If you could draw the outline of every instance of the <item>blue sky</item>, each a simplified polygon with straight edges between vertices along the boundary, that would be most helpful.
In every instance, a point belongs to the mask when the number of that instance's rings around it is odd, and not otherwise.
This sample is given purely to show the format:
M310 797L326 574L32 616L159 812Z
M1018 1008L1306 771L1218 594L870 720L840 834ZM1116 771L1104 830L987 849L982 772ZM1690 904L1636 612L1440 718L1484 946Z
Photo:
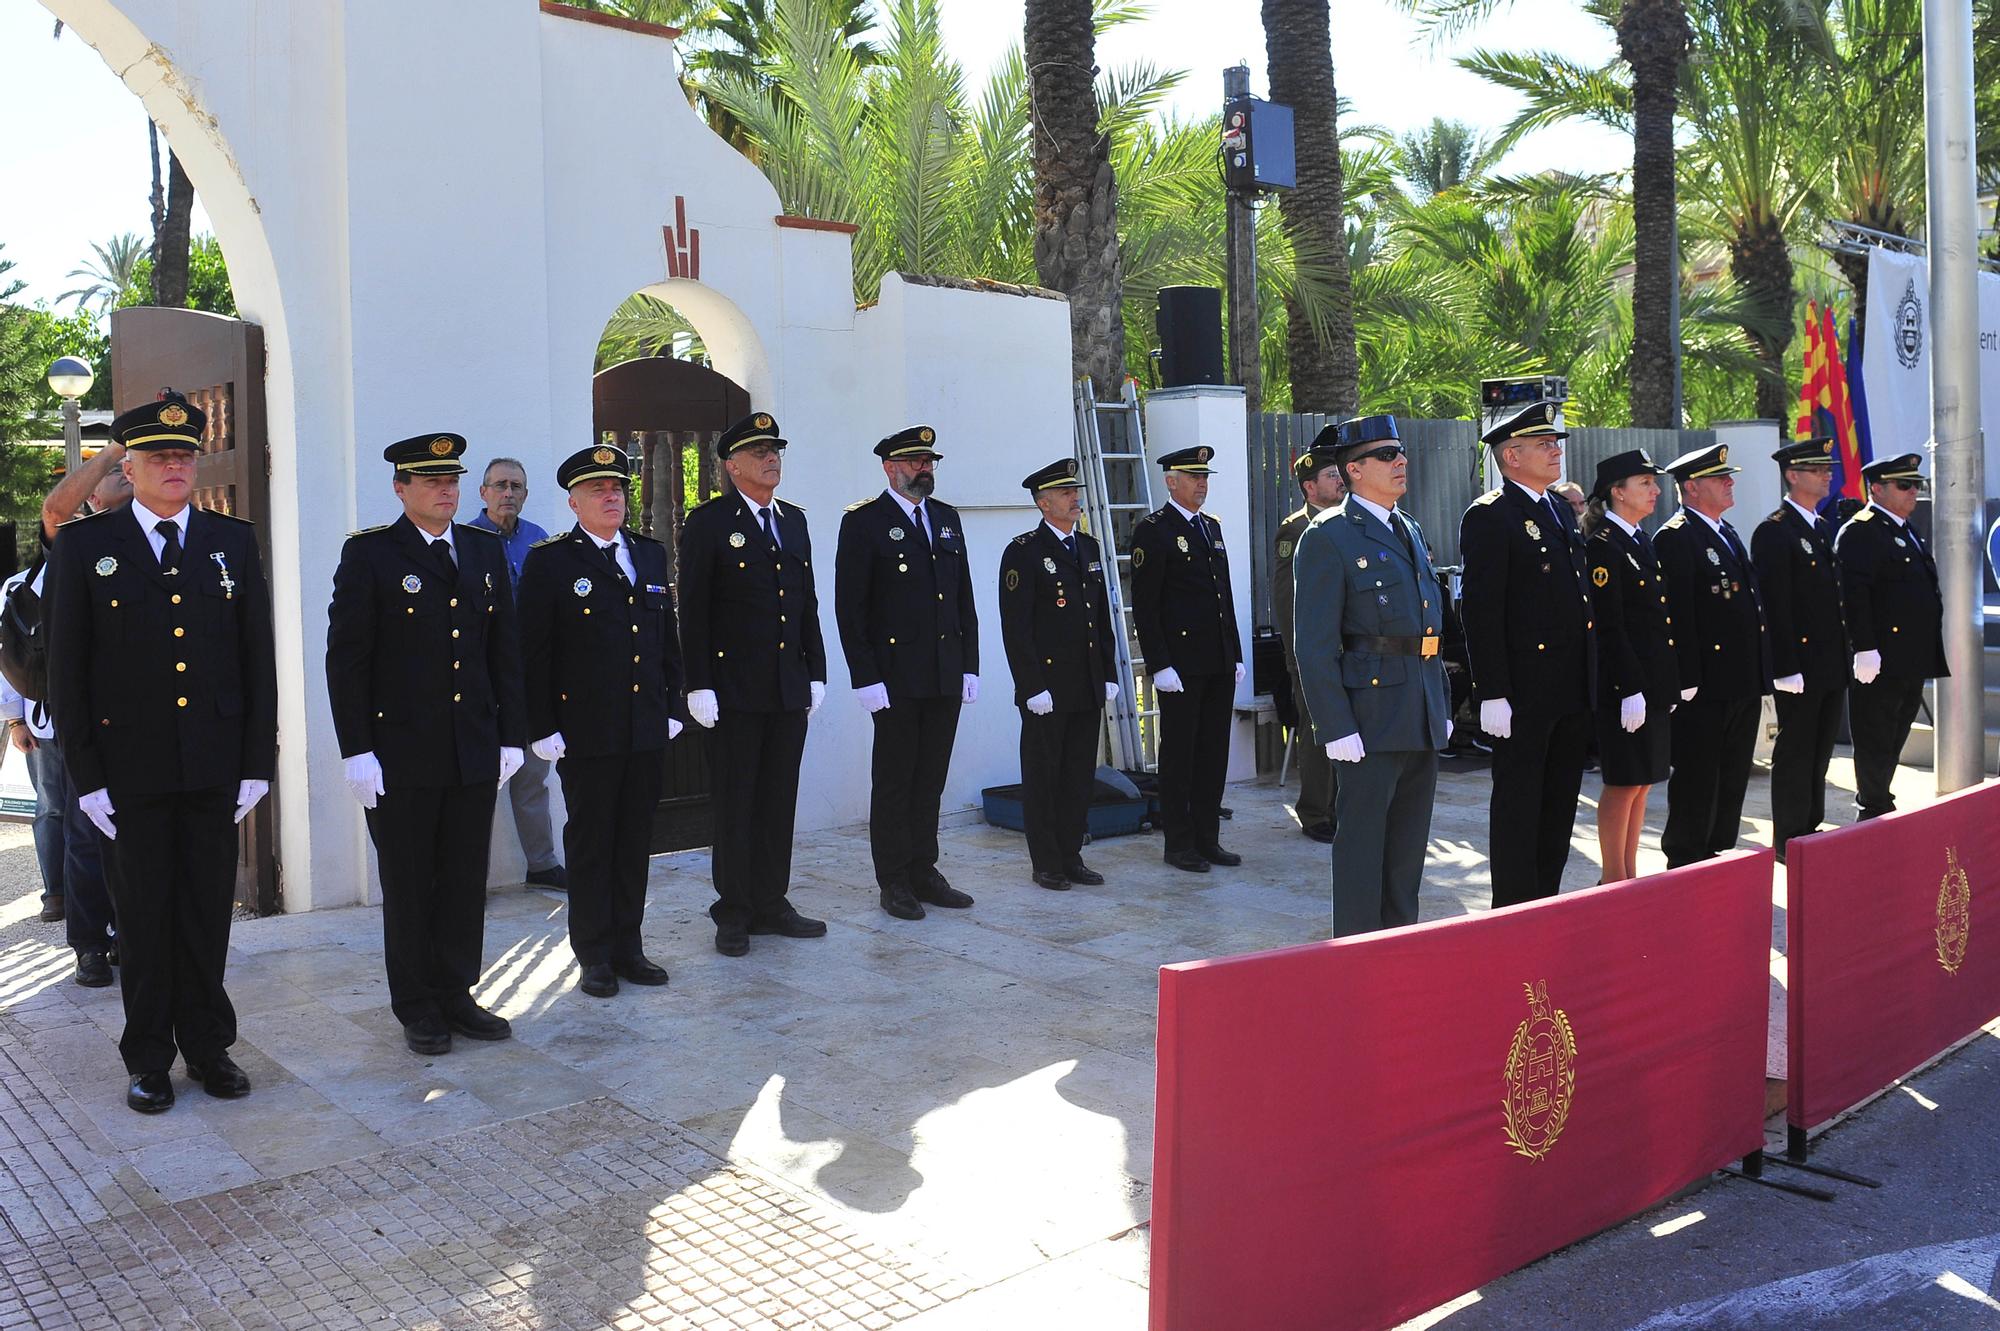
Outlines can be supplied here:
M126 230L146 234L149 179L144 111L74 33L52 41L53 18L34 0L0 0L0 244L28 286L23 298L51 300L74 284L64 275L90 258L89 244ZM1502 14L1448 47L1436 47L1388 0L1334 0L1336 85L1361 119L1399 132L1425 125L1435 114L1495 129L1514 113L1516 99L1455 68L1451 56L1476 46L1535 47L1598 63L1616 54L1609 31L1565 0L1518 0ZM1181 116L1203 115L1220 104L1221 67L1244 59L1251 67L1253 89L1264 93L1264 44L1258 0L1154 0L1152 17L1114 32L1100 45L1099 62L1109 68L1142 59L1188 73L1172 103ZM1022 0L941 0L946 43L976 87L1021 30ZM1629 165L1629 140L1599 128L1577 125L1546 130L1525 141L1503 164L1510 171L1623 169Z

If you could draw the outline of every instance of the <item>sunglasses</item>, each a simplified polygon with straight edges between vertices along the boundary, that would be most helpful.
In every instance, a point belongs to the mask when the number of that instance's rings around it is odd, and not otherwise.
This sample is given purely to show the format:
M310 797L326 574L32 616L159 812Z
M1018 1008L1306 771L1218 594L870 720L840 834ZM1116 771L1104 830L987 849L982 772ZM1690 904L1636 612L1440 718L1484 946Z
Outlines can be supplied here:
M1912 479L1897 479L1889 482L1895 489L1906 492L1920 489L1923 481Z
M1354 460L1358 461L1367 460L1372 460L1391 463L1397 459L1405 456L1405 451L1401 446L1392 444L1383 446L1358 455Z

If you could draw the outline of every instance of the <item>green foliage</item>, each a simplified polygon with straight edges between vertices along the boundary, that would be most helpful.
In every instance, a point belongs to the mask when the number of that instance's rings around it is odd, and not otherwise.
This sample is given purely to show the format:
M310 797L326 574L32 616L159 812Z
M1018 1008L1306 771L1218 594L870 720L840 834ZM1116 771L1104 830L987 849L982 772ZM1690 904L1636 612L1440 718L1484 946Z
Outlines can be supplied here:
M25 309L13 303L23 284L7 275L15 265L0 254L0 518L21 522L36 515L49 484L50 457L45 450L23 447L25 441L60 437L60 424L44 408L49 395L44 378L49 363L35 339Z
M83 409L110 409L112 402L111 364L109 338L98 318L81 309L66 317L40 305L19 308L36 358L44 368L62 355L76 356L90 364L95 374L92 388L79 402ZM52 414L59 409L60 401L41 379L41 409Z
M106 312L133 283L139 264L148 261L149 245L137 234L128 232L101 243L93 243L94 262L69 271L66 277L83 280L84 285L63 292L57 298L57 304L74 298L79 312L88 310L98 315Z
M237 309L226 266L219 243L214 236L205 234L193 238L190 249L187 308L235 317ZM152 304L152 259L146 257L136 261L130 281L116 301L114 308Z

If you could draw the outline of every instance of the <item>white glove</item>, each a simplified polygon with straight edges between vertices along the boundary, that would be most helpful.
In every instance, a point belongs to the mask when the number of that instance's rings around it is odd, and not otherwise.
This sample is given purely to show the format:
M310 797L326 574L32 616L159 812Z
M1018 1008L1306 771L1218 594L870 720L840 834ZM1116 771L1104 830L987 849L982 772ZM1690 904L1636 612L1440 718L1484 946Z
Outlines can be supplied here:
M1509 701L1503 698L1483 701L1480 706L1480 729L1494 738L1506 739L1511 737L1512 710Z
M1796 673L1773 680L1773 688L1778 692L1793 694L1802 694L1806 685L1802 673Z
M1687 702L1693 700L1698 691L1698 686L1689 686L1682 689L1680 693L1680 698L1682 702Z
M1647 709L1643 693L1626 696L1620 700L1619 722L1622 729L1628 733L1635 733L1645 725Z
M1878 649L1854 653L1852 665L1852 673L1857 682L1864 685L1872 683L1880 673L1881 665L1881 656Z
M1239 661L1235 664L1234 671L1234 682L1240 685L1243 681L1247 673L1245 664Z
M677 738L684 731L684 725L678 720L670 717L668 720L668 733L670 741Z
M1449 718L1446 719L1446 744L1450 744L1455 728L1454 722Z
M240 824L254 808L269 792L270 782L258 779L245 779L240 782L236 809L233 822Z
M1030 712L1036 715L1047 715L1053 711L1053 701L1052 694L1046 689L1026 699L1025 706Z
M963 704L973 704L977 702L979 690L979 677L975 674L963 674L962 679L962 695L961 700Z
M521 748L513 746L501 746L499 753L499 769L498 786L503 786L524 766L525 756Z
M884 683L880 682L854 689L853 694L857 701L871 714L892 706Z
M561 732L557 731L543 738L533 741L530 747L536 757L545 762L554 762L564 757L566 750L566 744Z
M1342 762L1357 762L1366 756L1362 738L1356 733L1328 743L1324 748L1329 759Z
M382 768L376 756L370 751L346 759L344 765L345 780L354 796L366 810L376 807L377 798L385 793Z
M1111 704L1116 702L1120 696L1121 688L1117 682L1107 682L1104 687L1106 704Z
M823 702L827 688L823 681L809 681L810 698L808 710L809 717L816 712Z
M115 840L117 832L110 816L115 812L107 788L100 789L78 797L78 806L107 839Z
M704 728L713 728L717 722L719 711L716 695L713 690L704 689L691 692L687 695L686 704L689 715L696 723Z
M1155 673L1153 677L1154 686L1157 692L1175 693L1184 691L1184 686L1175 668L1169 667Z

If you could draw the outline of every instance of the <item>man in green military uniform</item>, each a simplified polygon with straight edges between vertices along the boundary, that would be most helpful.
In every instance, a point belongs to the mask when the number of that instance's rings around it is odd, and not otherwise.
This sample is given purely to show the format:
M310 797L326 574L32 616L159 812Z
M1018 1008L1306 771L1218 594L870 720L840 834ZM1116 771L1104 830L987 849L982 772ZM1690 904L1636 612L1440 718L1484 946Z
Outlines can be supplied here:
M1331 450L1338 426L1328 426L1294 462L1293 470L1305 503L1283 520L1277 532L1271 591L1274 624L1283 645L1303 742L1296 745L1300 778L1300 795L1294 807L1302 832L1316 841L1329 844L1334 837L1335 778L1332 764L1313 740L1294 645L1294 551L1300 538L1315 515L1341 502L1346 492Z

